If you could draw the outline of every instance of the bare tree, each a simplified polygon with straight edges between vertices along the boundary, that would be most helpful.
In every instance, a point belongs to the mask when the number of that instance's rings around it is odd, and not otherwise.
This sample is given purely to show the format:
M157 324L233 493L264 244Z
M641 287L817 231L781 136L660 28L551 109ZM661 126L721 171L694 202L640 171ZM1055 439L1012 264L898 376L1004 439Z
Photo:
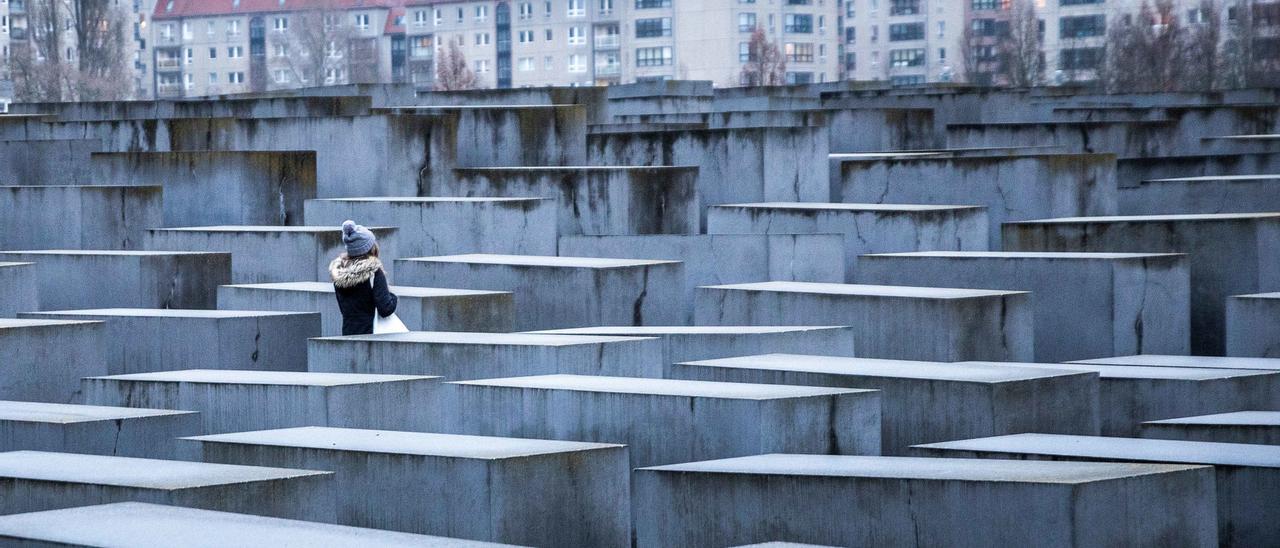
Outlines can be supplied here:
M786 75L786 60L776 43L769 40L763 28L757 26L753 31L748 46L748 58L742 69L741 76L741 83L745 86L766 86L781 85L785 83Z
M468 66L468 62L460 47L461 37L456 40L449 40L447 46L437 57L435 81L435 89L439 91L453 91L475 89L477 82L476 76Z
M349 62L348 50L353 31L336 0L320 0L307 4L307 8L293 13L290 19L288 31L277 37L276 48L283 48L284 59L295 87L321 85L326 83L330 75L338 75L347 71Z
M1009 29L1007 34L1000 37L999 44L1000 73L1007 85L1018 87L1034 86L1042 81L1044 69L1043 64L1043 42L1038 15L1031 0L1013 0L1010 7Z
M1170 91L1180 89L1186 68L1184 56L1186 37L1185 29L1178 20L1172 0L1159 0L1153 5L1144 0L1137 15L1128 23L1113 24L1107 34L1105 69L1105 84L1108 90L1115 92L1141 92Z
M1242 88L1250 85L1251 61L1253 57L1253 42L1256 36L1253 24L1252 10L1248 9L1248 2L1238 2L1231 8L1234 18L1228 22L1221 49L1221 61L1220 86L1227 88Z
M132 78L126 50L128 22L114 0L72 0L71 8L78 55L76 67L77 71L76 95L79 100L112 100L124 98L130 95Z
M13 42L10 51L10 70L14 83L15 99L30 102L88 100L115 100L130 96L132 79L126 52L126 19L113 0L28 0L28 34L26 40Z
M60 0L31 0L28 5L28 36L26 41L11 45L12 74L15 88L15 100L31 102L55 102L74 99L73 95L75 71L66 58L63 46L71 44L66 33L70 28L69 14Z

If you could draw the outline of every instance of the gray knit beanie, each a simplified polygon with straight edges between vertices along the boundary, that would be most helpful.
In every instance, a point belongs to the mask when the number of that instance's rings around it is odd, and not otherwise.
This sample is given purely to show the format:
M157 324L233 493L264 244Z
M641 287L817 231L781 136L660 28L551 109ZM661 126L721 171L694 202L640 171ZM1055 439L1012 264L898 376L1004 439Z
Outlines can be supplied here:
M343 241L346 247L348 256L353 257L364 255L370 252L376 242L376 237L370 230L363 226L358 225L351 220L347 220L342 224L343 237Z

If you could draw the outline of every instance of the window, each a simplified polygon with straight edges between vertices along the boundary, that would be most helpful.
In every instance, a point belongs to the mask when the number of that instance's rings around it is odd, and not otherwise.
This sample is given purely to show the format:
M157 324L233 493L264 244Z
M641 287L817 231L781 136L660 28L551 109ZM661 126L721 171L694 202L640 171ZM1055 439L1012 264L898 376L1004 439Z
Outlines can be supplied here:
M786 84L808 84L813 82L813 73L809 72L786 72Z
M517 71L527 72L535 70L536 65L533 57L524 57L517 60Z
M275 84L284 84L288 83L289 79L289 75L288 71L282 69L275 72Z
M487 21L488 15L488 5L480 5L475 7L475 20L478 22L482 22Z
M1094 4L1099 4L1104 2L1106 0L1060 0L1060 5L1063 6L1079 5Z
M326 68L325 73L324 80L326 84L333 84L337 83L340 79L340 70L333 68Z
M567 17L581 17L585 16L585 0L567 0Z
M443 13L441 9L435 8L433 11L433 23L435 26L439 26L443 24Z
M227 48L227 57L230 59L237 59L243 57L243 46L231 46Z
M756 13L740 13L738 16L738 28L739 32L753 32L757 25Z
M554 56L544 56L544 69L549 71L554 68Z
M485 59L480 60L476 60L474 64L474 71L478 74L484 74L489 72L489 67L490 65L489 60Z
M532 19L534 10L532 4L528 2L524 2L519 5L518 11L519 15L519 19L524 20Z
M213 85L218 84L218 74L215 72L209 72L208 75L208 84Z
M474 40L476 45L489 45L491 42L491 35L486 32L482 33L476 33Z
M192 40L193 36L191 24L185 21L182 25L182 30L183 40Z
M891 0L890 15L894 16L901 15L911 15L921 13L920 8L920 0Z
M216 23L213 21L208 21L207 24L207 28L206 32L207 36L211 36L215 35L216 31Z
M184 51L185 64L189 65L193 63L193 59L194 57L192 48L185 48Z
M227 34L230 36L238 36L240 33L240 20L233 20L227 22Z
M897 76L893 76L889 79L892 86L900 86L921 85L925 83L925 77L922 75L901 75Z
M522 30L518 32L518 43L530 43L534 42L535 38L534 31L530 30Z
M814 47L812 43L784 43L784 51L787 61L794 62L813 62L814 58Z
M599 0L598 9L599 14L609 14L613 11L614 7L614 0Z
M891 67L912 67L923 66L925 61L925 49L900 49L900 50L890 50L889 61Z
M414 26L419 27L425 27L427 20L427 15L425 10L416 10L414 13Z
M584 28L579 26L572 26L568 28L568 45L580 45L586 43L586 34Z
M282 32L287 30L289 25L289 20L285 17L275 17L273 23L273 29L278 32Z
M971 9L975 11L994 10L999 7L1000 0L972 0L971 5Z
M857 68L857 56L855 52L851 52L846 54L845 59L845 66L847 71L855 71Z
M342 52L337 42L335 41L330 41L326 43L325 50L327 58L336 59L342 57Z
M1060 38L1079 38L1101 36L1105 34L1105 15L1089 15L1085 16L1064 17L1060 18Z
M639 67L656 66L662 66L670 64L672 59L672 47L649 47L647 48L636 48L636 64Z
M429 59L434 57L434 45L432 36L413 36L410 42L410 55L415 58L424 58Z
M194 74L188 73L184 75L185 88L190 91L194 85Z
M216 59L217 57L217 48L215 47L210 47L208 50L208 55L209 59Z
M553 33L552 29L546 29L545 32L545 41L549 42L553 40Z
M233 84L244 84L244 72L229 72L227 75L227 79L228 83Z
M636 9L645 9L658 8L671 7L672 0L636 0L635 5Z
M635 24L636 38L646 38L667 36L671 36L672 32L672 22L670 17L664 18L636 19Z
M917 23L911 23L891 24L889 27L889 40L893 41L924 40L924 22Z
M801 33L805 34L812 33L813 29L812 24L812 15L804 14L786 14L784 17L784 31L790 33Z
M1103 48L1069 48L1061 50L1059 58L1059 68L1063 70L1087 70L1097 68L1100 64L1103 57Z
M364 30L369 28L369 18L368 14L356 14L354 17L355 24L358 29Z
M174 26L171 24L165 24L160 27L160 32L162 40L171 40L173 37Z
M288 57L288 49L286 43L274 43L274 56L279 58Z
M739 62L744 63L752 61L754 56L751 55L750 48L750 43L746 42L739 42Z
M571 73L583 73L587 71L586 56L579 54L571 54L568 58L568 63L567 70Z

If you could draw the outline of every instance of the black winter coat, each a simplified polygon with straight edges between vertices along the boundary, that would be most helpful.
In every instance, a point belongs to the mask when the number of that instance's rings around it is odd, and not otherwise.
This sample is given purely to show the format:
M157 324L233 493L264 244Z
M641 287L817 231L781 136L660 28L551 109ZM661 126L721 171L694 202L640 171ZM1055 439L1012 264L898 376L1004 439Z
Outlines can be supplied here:
M372 334L375 308L380 317L390 316L397 310L398 298L390 292L384 271L378 258L366 256L353 260L343 254L332 262L329 269L334 283L336 298L343 317L342 335Z

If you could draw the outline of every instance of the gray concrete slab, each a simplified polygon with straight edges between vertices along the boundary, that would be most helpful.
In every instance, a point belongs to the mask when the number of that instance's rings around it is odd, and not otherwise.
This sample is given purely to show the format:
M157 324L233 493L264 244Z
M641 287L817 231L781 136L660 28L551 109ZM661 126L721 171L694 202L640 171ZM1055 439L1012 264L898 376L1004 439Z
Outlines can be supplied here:
M0 318L10 318L15 317L17 313L37 309L39 305L39 288L38 281L33 263L13 262L0 262L0 308Z
M354 197L308 200L305 206L307 224L340 226L346 219L354 219L358 222L397 227L397 246L400 257L412 257L470 253L554 255L557 247L556 210L554 202L547 198L453 197Z
M1280 358L1280 292L1232 296L1227 299L1225 324L1226 352L1227 356L1249 357Z
M400 282L422 286L509 291L514 293L516 311L515 330L521 331L603 325L679 325L686 322L685 308L678 303L684 288L684 264L674 261L510 255L472 254L396 260L396 267Z
M28 310L60 310L91 307L133 307L202 309L215 307L217 286L231 282L232 258L230 253L212 253L96 250L86 251L65 249L0 252L0 259L33 263L35 284L38 297L38 306Z
M105 328L102 322L86 321L0 319L0 356L6 356L0 364L0 399L11 400L69 403L80 394L79 379L85 376L104 374L107 370L105 343Z
M108 546L125 545L137 548L164 548L179 545L189 548L219 548L230 546L249 548L267 548L294 544L319 548L338 548L479 547L500 545L464 540L303 521L144 503L124 502L4 516L0 516L0 539L7 542L44 543L61 546Z
M863 254L939 250L964 251L980 251L989 249L988 218L985 208L965 205L853 204L785 202L722 204L708 209L707 233L714 234L749 233L782 234L794 233L809 234L835 233L844 235L845 242L845 281L855 281L859 256Z
M213 464L182 461L35 451L13 451L0 454L0 515L21 513L126 501L145 502L308 520L331 521L335 515L332 500L333 474L327 471Z
M1219 541L1221 546L1270 546L1280 537L1280 508L1270 502L1280 495L1280 447L1275 446L1167 440L1038 434L1021 434L923 445L916 447L922 455L968 458L976 457L1005 459L1012 458L1036 460L1074 460L1212 465L1215 473Z
M1208 175L1144 180L1120 186L1118 213L1128 215L1219 213L1268 212L1280 211L1280 191L1280 174L1251 174L1247 175Z
M542 197L552 199L557 206L558 235L596 234L699 234L701 209L696 185L699 167L693 166L656 166L614 167L594 166L590 167L523 167L458 169L455 176L429 189L433 195L460 196Z
M1280 411L1239 411L1235 412L1186 417L1145 422L1141 425L1140 436L1146 438L1252 444L1280 445Z
M183 369L246 369L276 371L306 371L306 339L320 336L320 315L316 313L171 309L113 308L52 311L20 314L20 317L32 319L92 320L105 322L104 343L107 355L108 375Z
M340 226L223 226L171 228L151 230L146 233L146 245L148 249L218 252L232 253L232 283L255 283L305 281L329 281L328 264L338 255L345 252ZM392 270L390 259L398 256L394 227L368 227L377 237L381 255L388 259L383 263L389 274Z
M1080 361L1071 363L1121 365L1161 367L1184 367L1206 369L1226 369L1247 370L1280 371L1280 359L1267 358L1202 356L1145 354L1141 355L1106 357Z
M699 325L845 325L853 327L855 351L863 357L941 361L961 361L978 356L1001 356L993 359L1030 359L1034 354L1032 309L1026 292L968 289L789 282L764 282L701 287L697 297L695 323Z
M530 332L541 334L642 337L659 337L663 343L663 378L671 378L671 365L679 362L772 353L802 353L818 355L854 356L853 328L841 326L641 326L637 327L590 327Z
M1190 349L1190 278L1187 257L1175 254L933 251L911 253L862 255L856 278L859 283L1017 290L1030 290L1034 318L1036 362L1053 362L1134 353L1186 354Z
M673 378L728 382L741 382L871 389L881 390L882 411L881 432L883 455L902 455L914 444L1020 432L1047 432L1096 435L1100 429L1098 376L1092 373L970 364L818 356L779 353L677 363L672 367Z
M191 410L200 412L202 433L217 433L311 425L421 430L432 426L434 418L420 411L422 403L432 401L440 385L437 377L418 376L230 370L184 370L84 378L82 382L85 404Z
M476 434L628 444L632 467L782 451L802 453L880 454L880 392L869 390L573 375L547 375L539 376L448 382L442 409L468 409L466 413L441 413L445 431Z
M363 335L315 338L308 343L308 358L310 371L342 373L388 373L436 375L448 380L474 379L560 373L661 378L665 369L663 346L659 339L651 337L599 336L447 332L410 332L401 334Z
M512 330L515 313L513 294L509 292L402 286L393 285L388 288L398 299L396 315L412 330L441 331L508 332ZM223 285L217 288L218 307L231 310L250 308L261 310L316 312L321 314L323 336L336 336L342 333L342 316L336 300L334 286L328 282L284 282L276 283Z
M1280 409L1280 372L1262 370L1114 365L1075 363L1058 364L981 362L985 364L1012 367L1098 373L1100 381L1100 402L1101 434L1107 436L1132 436L1137 434L1140 424L1146 421L1221 412L1255 409Z
M8 212L0 220L0 230L13 236L0 243L0 248L8 250L57 248L80 249L143 249L145 230L163 226L162 187L132 185L128 186L0 186L0 210Z
M608 444L331 428L308 427L196 437L205 461L280 466L304 466L336 471L337 488L333 494L339 524L540 546L627 546L630 542L629 488L626 446Z
M198 434L201 430L197 412L187 411L13 401L0 401L0 451L31 450L98 454L103 455L154 458L176 458L176 437Z
M1191 284L1191 351L1196 354L1221 355L1225 349L1225 304L1228 296L1280 289L1280 213L1169 215L1061 218L1004 224L1004 249L1011 251L1141 252L1171 252L1188 254Z
M842 283L845 279L843 235L838 234L684 234L680 235L655 235L561 236L559 252L565 256L676 260L685 264L685 296L688 312L692 318L696 287L706 285L774 280Z
M636 545L643 547L742 544L784 537L799 542L836 545L912 546L929 545L963 546L1020 545L1051 546L1115 545L1136 546L1214 546L1217 540L1212 467L1151 464L1036 462L774 454L647 468L635 471L633 505L637 510Z

